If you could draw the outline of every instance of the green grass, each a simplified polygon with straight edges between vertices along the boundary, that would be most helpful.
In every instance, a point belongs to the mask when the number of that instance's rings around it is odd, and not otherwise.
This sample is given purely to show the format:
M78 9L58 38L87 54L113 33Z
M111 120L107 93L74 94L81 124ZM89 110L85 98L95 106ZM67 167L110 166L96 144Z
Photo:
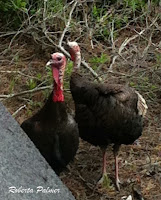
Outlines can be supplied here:
M35 80L33 79L29 79L26 83L28 87L28 89L32 90L33 89L37 86L37 84Z
M93 58L89 59L89 63L90 62L92 66L91 66L94 70L98 70L96 69L100 66L98 65L102 65L110 62L110 57L106 54L102 53L100 57L94 56L96 57L91 57Z

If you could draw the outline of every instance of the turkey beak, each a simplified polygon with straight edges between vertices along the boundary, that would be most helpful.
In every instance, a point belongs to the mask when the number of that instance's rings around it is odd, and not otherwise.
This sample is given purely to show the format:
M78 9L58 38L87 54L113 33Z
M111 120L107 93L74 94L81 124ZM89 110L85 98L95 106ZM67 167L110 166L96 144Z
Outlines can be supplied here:
M46 63L46 66L52 66L50 65L54 63L52 62L54 61L50 60Z

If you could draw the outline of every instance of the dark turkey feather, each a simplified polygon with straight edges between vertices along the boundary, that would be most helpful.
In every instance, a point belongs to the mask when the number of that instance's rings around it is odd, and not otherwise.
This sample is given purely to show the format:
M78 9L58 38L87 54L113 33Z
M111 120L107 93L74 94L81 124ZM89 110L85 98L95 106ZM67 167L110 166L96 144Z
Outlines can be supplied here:
M63 81L59 82L61 77L63 80L63 71L66 67L62 66L63 54L55 53L54 57L56 64L56 73L53 72L55 78L55 73L57 82L54 81L55 86L53 91L50 95L47 101L41 110L39 111L33 116L22 123L21 127L27 134L36 146L47 161L58 175L63 169L74 157L78 148L79 139L78 128L76 123L72 116L67 113L67 109L64 100L62 85ZM58 68L62 69L60 74L58 78ZM59 65L63 67L61 68L59 66ZM56 96L55 94L56 91Z
M27 134L36 146L47 161L58 175L63 169L74 157L78 148L78 132L77 125L73 119L66 111L66 107L64 102L57 102L53 103L52 97L53 95L51 94L48 99L46 103L42 109L32 117L23 122L21 126L22 128Z
M120 183L118 175L118 154L119 148L121 144L132 144L142 134L143 124L142 120L145 115L147 110L147 106L145 101L141 95L138 92L131 88L123 85L106 83L102 84L89 81L79 74L79 70L81 62L81 55L79 45L75 42L68 42L68 49L74 64L73 70L70 81L70 87L71 91L75 104L75 118L78 125L80 137L90 143L94 145L100 146L103 152L103 176L100 181L104 180L105 176L107 181L106 164L106 147L110 144L114 144L113 148L115 159L115 176L117 189L120 190L119 183Z
M111 143L124 144L131 144L141 135L142 131L142 116L139 116L137 106L138 97L134 90L130 88L119 85L118 84L114 85L93 83L85 80L82 76L77 73L73 73L71 77L70 85L72 93L76 108L76 120L78 123L80 137L89 142L95 145L103 146Z

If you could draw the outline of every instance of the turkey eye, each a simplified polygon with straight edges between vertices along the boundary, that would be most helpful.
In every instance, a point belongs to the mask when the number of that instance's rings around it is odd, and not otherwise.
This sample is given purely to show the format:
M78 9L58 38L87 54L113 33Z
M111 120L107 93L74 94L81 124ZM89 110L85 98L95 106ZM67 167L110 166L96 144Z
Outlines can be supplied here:
M57 57L57 60L60 61L61 61L62 58L61 57Z

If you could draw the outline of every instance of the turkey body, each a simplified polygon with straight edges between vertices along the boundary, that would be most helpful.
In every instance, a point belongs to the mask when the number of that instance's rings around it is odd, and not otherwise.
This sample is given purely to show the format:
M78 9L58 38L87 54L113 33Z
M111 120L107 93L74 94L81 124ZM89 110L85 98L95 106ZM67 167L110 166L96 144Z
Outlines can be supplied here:
M64 73L66 65L66 57L61 53L58 52L51 55L52 59L48 63L51 65L53 78L53 90L43 108L39 111L33 116L22 123L21 127L27 134L50 165L55 171L58 175L65 167L74 157L78 148L79 139L78 128L76 123L72 116L67 113L67 109L64 101L63 86L63 81Z
M66 107L64 102L53 102L52 98L53 94L51 94L43 108L37 113L33 116L22 123L21 127L27 134L44 157L58 175L65 167L74 157L78 148L79 138L78 130L77 125L73 118L66 111Z
M135 91L131 88L116 84L98 84L90 82L84 79L81 75L76 72L73 72L70 83L71 92L75 103L75 119L78 124L79 132L80 137L84 140L96 146L98 145L102 149L103 155L103 174L102 178L97 182L109 187L109 181L106 170L106 149L109 144L113 144L113 149L115 160L115 174L116 186L119 191L120 189L119 183L120 183L118 172L118 152L121 144L132 144L142 134L143 124L142 115L139 115L138 104L138 96Z
M120 190L118 172L118 155L119 147L123 144L131 144L142 134L143 124L143 117L146 113L148 108L144 99L138 92L131 88L123 85L117 84L112 84L109 82L100 84L89 81L79 74L79 71L81 63L81 57L80 48L77 42L69 42L68 40L67 47L74 65L73 70L70 81L70 87L71 91L75 104L75 118L78 124L79 132L81 138L92 144L96 146L100 146L103 152L103 175L99 183L103 183L103 185L109 185L109 182L106 171L106 148L109 144L113 144L113 149L115 160L115 174L116 186L118 190Z
M76 114L75 118L78 124L80 137L90 143L97 146L105 147L109 144L113 143L114 145L129 144L133 143L142 133L142 116L138 114L137 101L138 103L138 96L132 88L127 87L117 84L99 84L90 82L86 80L78 73L73 73L71 77L70 86L72 94L75 104Z

